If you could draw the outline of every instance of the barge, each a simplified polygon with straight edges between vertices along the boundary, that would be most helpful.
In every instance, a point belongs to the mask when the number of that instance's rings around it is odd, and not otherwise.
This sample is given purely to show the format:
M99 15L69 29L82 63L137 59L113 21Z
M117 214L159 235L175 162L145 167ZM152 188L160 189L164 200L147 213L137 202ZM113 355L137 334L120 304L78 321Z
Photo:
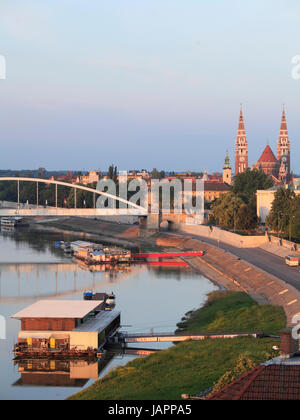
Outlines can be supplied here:
M18 335L18 341L14 348L14 353L16 357L49 358L82 358L99 357L103 353L103 349L108 339L112 337L117 332L120 327L120 312L114 311L105 311L105 302L102 300L81 301L63 300L46 300L44 301L39 301L25 309L12 316L13 319L19 319L21 322L21 330Z
M115 247L106 247L100 244L82 241L70 242L72 243L57 242L54 246L64 248L65 252L70 252L79 260L84 262L88 266L94 266L108 264L112 266L119 264L126 264L139 263L142 261L149 262L149 259L163 259L197 257L205 255L205 251L191 251L163 252L141 253L132 253L131 250ZM160 261L156 262L154 260L153 265L164 265L164 264ZM165 265L175 265L173 262L166 261ZM181 265L187 265L186 263L182 262Z

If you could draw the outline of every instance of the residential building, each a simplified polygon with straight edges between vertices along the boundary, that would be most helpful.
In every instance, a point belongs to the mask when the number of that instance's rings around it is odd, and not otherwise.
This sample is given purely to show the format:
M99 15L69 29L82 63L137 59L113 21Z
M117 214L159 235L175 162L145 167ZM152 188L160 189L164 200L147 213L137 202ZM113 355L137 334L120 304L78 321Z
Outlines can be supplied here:
M281 186L280 185L276 185L270 189L264 190L258 190L256 194L257 198L257 214L260 218L262 223L265 223L266 219L270 212L272 208L272 204L275 198L276 193ZM294 191L296 195L300 195L300 178L294 178L292 185L286 185L285 188L288 188Z

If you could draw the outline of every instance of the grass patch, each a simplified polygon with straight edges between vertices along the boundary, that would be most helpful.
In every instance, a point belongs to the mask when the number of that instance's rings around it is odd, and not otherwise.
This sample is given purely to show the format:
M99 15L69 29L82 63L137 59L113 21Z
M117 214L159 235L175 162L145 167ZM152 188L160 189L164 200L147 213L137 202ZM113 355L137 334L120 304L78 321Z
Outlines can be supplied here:
M279 354L273 352L272 347L279 344L279 339L256 339L249 337L240 337L233 339L220 339L183 342L171 348L144 358L137 358L125 366L119 367L109 373L103 378L95 382L91 387L74 395L69 399L82 400L160 400L164 399L179 400L183 393L195 395L208 388L212 387L222 376L236 367L237 360L241 359L250 360L257 365ZM247 294L230 292L214 292L209 295L205 307L199 310L188 313L185 320L180 325L187 331L220 331L263 330L269 333L276 333L287 324L283 309L268 305L258 306Z
M187 313L180 323L177 324L179 330L185 332L240 331L262 330L267 334L278 334L278 331L286 326L286 317L283 308L278 306L264 305L258 305L251 297L244 293L228 292L215 291L208 295L208 300L203 308Z
M259 364L269 358L272 353L272 346L279 344L277 339L266 339L256 340L252 338L237 338L235 339L226 339L206 340L199 342L185 342L169 349L144 358L137 358L123 367L119 367L98 381L89 388L75 395L69 399L82 400L144 400L180 399L183 393L194 395L210 387L223 375L234 367L239 357L243 355Z

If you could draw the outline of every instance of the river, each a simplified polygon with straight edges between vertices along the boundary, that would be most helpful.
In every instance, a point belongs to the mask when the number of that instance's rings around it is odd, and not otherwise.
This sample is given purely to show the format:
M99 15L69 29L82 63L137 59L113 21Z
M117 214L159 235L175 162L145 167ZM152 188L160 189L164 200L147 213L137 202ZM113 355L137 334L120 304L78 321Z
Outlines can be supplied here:
M129 354L113 354L98 363L89 364L85 362L67 361L62 362L48 361L27 361L18 364L14 364L12 351L20 328L20 320L11 319L12 315L40 299L82 299L82 294L85 289L108 292L113 291L116 295L116 309L121 312L122 330L130 332L170 332L176 330L176 324L186 312L194 308L198 308L204 304L207 294L217 288L209 280L188 268L178 267L161 267L133 266L115 271L91 272L83 268L73 259L64 255L63 251L54 247L55 240L77 240L79 236L69 237L54 233L41 233L26 230L0 233L0 320L5 320L6 328L6 339L0 339L0 400L63 399L92 384L97 377L101 377L116 366L123 365L137 356ZM150 348L161 349L173 344L154 344L146 346Z

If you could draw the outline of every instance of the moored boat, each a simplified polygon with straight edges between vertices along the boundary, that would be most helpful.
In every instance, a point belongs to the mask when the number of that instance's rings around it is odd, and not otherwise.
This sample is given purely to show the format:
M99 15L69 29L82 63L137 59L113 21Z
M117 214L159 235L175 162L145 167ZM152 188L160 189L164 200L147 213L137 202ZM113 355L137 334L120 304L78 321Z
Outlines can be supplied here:
M115 305L116 301L116 297L114 293L112 292L110 293L109 294L106 300L106 304L110 306Z
M14 228L19 227L24 227L29 226L29 224L24 222L23 218L21 217L2 217L1 220L1 226Z

